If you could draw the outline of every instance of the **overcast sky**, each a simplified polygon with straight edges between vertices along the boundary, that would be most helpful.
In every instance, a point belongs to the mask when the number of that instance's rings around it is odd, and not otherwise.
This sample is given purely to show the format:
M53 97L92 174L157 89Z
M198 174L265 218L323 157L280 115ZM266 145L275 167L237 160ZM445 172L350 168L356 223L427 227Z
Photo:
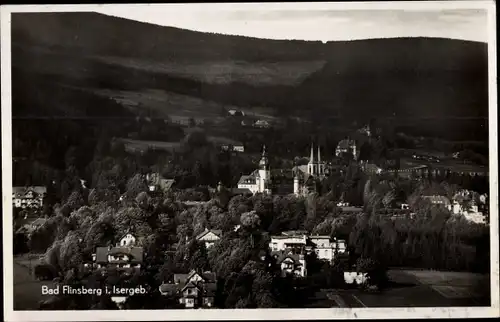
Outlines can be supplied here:
M201 10L200 5L188 4L189 5L159 6L140 6L132 8L125 6L99 9L98 12L159 25L170 26L198 31L247 36L260 38L281 39L318 40L322 41L401 37L439 37L487 42L487 15L485 10L470 9L424 10L349 10L317 9L269 8L262 4L258 7L239 7L235 5L229 8L203 7L211 10Z

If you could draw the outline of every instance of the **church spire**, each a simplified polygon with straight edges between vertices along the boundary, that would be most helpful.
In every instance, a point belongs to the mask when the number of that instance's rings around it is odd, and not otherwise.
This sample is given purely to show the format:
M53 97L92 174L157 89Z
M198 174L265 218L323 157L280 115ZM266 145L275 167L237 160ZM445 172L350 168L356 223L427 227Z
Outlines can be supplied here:
M311 148L310 159L309 163L314 163L314 153L313 144L311 141Z
M321 163L320 146L318 144L318 163Z

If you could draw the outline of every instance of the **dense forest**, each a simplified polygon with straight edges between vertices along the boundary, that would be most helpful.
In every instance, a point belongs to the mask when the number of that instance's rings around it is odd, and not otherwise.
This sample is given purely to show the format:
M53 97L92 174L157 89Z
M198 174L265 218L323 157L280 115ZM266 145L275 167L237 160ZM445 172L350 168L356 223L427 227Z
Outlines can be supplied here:
M48 218L47 223L31 235L26 246L32 252L45 253L45 268L66 283L93 285L114 285L139 282L151 286L150 295L136 297L127 304L132 308L177 307L169 299L158 295L157 286L170 276L191 269L213 270L217 275L220 285L216 301L218 307L302 307L306 302L298 302L297 298L306 297L320 287L345 287L341 273L355 264L373 273L373 279L384 286L383 272L390 267L412 267L441 270L489 272L489 226L471 223L459 216L451 216L446 209L433 206L420 199L421 195L442 194L450 197L466 183L463 178L435 177L416 180L397 178L389 175L372 177L364 173L356 162L346 158L338 164L343 170L332 175L315 194L304 197L285 195L232 196L229 190L215 192L209 188L222 179L231 184L242 173L255 167L249 159L223 153L209 142L201 131L184 137L183 150L172 154L156 152L134 155L126 152L122 143L111 138L124 128L148 131L136 121L115 127L94 121L34 121L30 127L14 126L16 151L28 153L18 155L21 165L24 157L27 167L15 166L15 179L28 178L35 184L46 184L49 188L43 212ZM271 258L263 262L255 259L268 250L269 235L297 229L344 239L348 242L349 256L333 263L322 263L312 258L308 259L309 275L305 281L282 279ZM141 244L147 253L143 272L125 280L112 274L103 279L97 275L80 272L76 269L83 261L88 261L95 247L114 244L119 237L129 230L141 238ZM153 171L176 178L177 183L173 190L165 194L150 193L144 175ZM95 308L113 308L114 304L106 300L76 297L60 299L56 307ZM224 231L222 239L214 248L208 250L193 238L207 227ZM398 203L408 201L416 212L414 217L391 218ZM335 205L340 198L363 208L359 213L345 212ZM176 135L177 125L158 124L159 135ZM206 202L193 208L183 204L187 199ZM17 236L16 252L23 252L22 238ZM239 225L243 228L235 233L234 228ZM30 121L16 120L17 125ZM81 182L83 177L87 181L84 187Z
M459 140L487 140L488 125L487 48L487 44L446 39L413 38L409 39L382 39L342 42L275 41L243 37L209 34L152 25L94 13L25 13L13 15L12 24L13 35L14 99L22 103L13 110L13 116L44 115L65 115L80 116L85 110L88 116L100 115L104 110L95 108L104 102L61 104L68 92L84 91L86 96L98 89L124 90L138 92L149 88L241 108L269 107L282 116L294 114L321 123L332 117L340 118L344 121L366 121L373 117L394 119L416 135L427 135ZM232 80L221 83L200 79L199 70L204 70L216 61L226 73L219 71L215 75ZM287 84L280 82L282 74L303 74L303 78ZM44 91L42 96L22 95L26 87L35 89L40 86ZM105 113L119 117L124 113L111 107ZM255 84L260 78L271 78L266 84ZM268 72L277 68L280 72L274 76ZM174 70L186 70L180 75Z

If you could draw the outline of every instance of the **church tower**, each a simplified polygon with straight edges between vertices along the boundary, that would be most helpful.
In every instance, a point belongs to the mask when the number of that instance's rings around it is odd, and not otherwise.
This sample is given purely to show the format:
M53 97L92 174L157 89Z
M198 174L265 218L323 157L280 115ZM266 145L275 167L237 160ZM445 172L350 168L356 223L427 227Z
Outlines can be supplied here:
M270 182L270 177L269 162L267 154L265 145L264 145L261 159L259 163L259 167L258 174L259 172L258 185L258 192L263 193L270 193L270 188L269 190Z
M311 147L310 158L308 165L308 174L313 176L316 175L317 171L317 164L315 160L314 159L314 152L313 143L311 143Z
M318 156L318 162L317 160L318 166L318 174L320 177L324 177L325 175L325 163L321 161L321 156L320 147L318 144L318 152L317 150Z
M294 174L293 189L294 193L297 197L300 193L300 187L299 178L297 174L297 173Z

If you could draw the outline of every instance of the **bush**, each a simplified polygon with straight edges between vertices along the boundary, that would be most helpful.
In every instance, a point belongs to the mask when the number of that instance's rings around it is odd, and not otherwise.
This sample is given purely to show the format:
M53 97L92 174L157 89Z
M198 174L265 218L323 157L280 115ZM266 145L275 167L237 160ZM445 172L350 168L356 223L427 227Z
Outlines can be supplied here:
M34 273L36 278L40 280L53 280L56 276L57 278L56 270L52 265L48 264L40 264L35 266Z

